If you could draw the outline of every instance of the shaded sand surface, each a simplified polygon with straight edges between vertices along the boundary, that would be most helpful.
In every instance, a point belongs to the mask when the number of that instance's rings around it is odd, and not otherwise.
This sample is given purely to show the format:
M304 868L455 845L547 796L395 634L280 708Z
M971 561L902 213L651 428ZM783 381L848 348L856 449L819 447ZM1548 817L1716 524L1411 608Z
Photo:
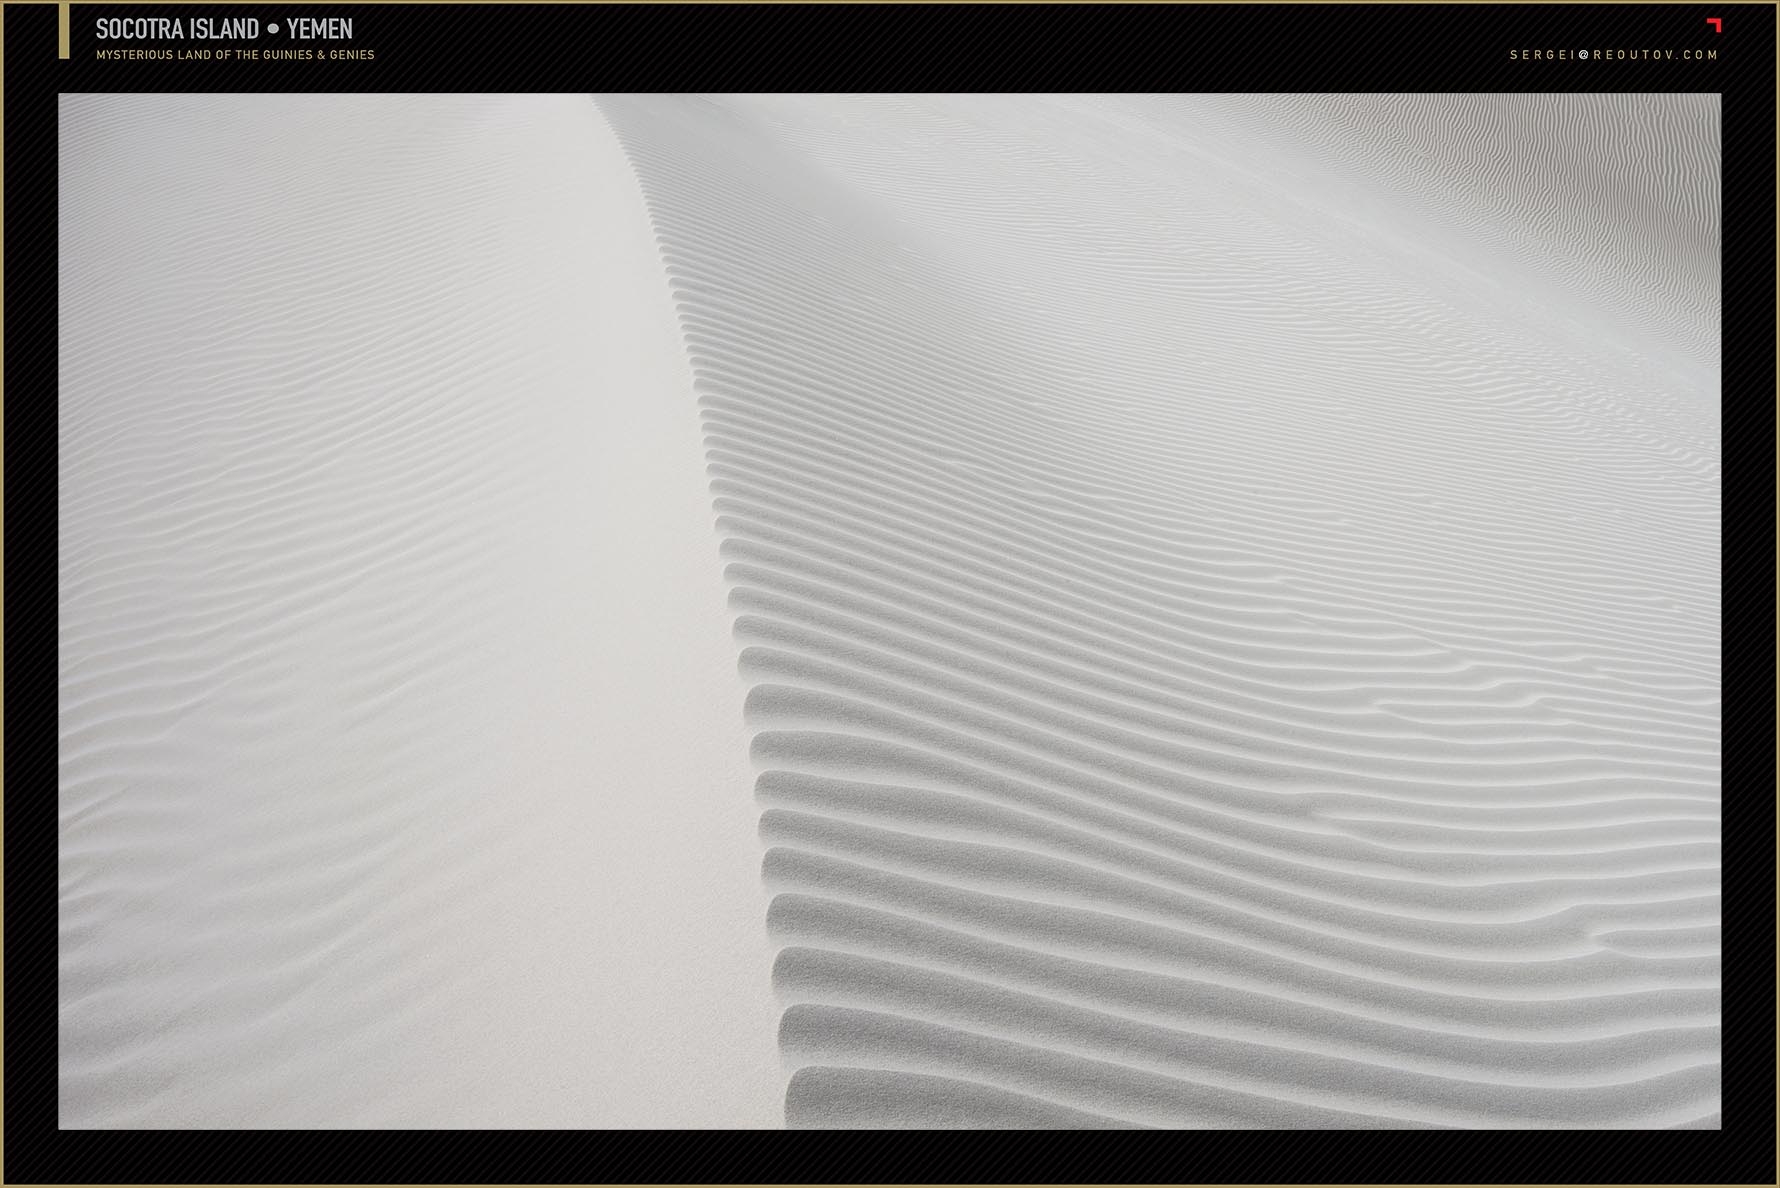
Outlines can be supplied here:
M834 97L601 100L641 177L697 379L751 725L791 1125L1716 1126L1719 1107L1718 103L1715 96L1185 97L1163 99Z
M741 706L688 368L635 178L590 97L65 96L60 110L60 1116L63 1125L778 1125L783 1094Z

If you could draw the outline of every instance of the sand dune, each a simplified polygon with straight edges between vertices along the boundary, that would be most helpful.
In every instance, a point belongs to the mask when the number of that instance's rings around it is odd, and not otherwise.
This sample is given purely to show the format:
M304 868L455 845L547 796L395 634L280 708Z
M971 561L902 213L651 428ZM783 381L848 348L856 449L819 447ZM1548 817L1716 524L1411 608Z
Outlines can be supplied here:
M1663 98L1141 99L605 100L643 182L697 378L757 765L792 1124L1667 1126L1718 1111L1716 100Z
M60 673L61 1116L64 1125L519 1125L1611 1127L1719 1125L1718 103L1715 96L609 97L68 97L61 104Z
M634 177L589 97L68 96L61 109L60 674L60 1114L63 1125L778 1125L783 1110L745 738L684 353Z

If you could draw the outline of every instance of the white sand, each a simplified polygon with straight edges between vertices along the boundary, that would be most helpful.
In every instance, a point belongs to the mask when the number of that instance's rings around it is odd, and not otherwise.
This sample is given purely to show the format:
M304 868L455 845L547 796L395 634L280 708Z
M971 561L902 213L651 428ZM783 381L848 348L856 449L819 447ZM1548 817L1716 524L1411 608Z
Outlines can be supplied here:
M1714 1126L1718 1124L1718 104L1715 97L609 98L65 98L61 115L61 1113L63 1124Z
M63 1125L778 1125L783 1097L741 705L685 356L635 180L590 98L166 97L64 100L61 253L61 1118Z
M1713 1124L1718 1108L1717 100L1713 97L1105 100L864 98L606 101L642 179L670 263L702 395L753 726L772 907L792 1124L996 1124L1615 1126Z

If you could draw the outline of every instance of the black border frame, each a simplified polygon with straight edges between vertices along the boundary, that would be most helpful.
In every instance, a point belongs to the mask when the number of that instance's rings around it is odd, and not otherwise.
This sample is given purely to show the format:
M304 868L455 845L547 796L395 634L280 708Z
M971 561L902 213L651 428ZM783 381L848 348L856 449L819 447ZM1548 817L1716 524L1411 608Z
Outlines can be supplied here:
M46 646L54 634L55 232L56 94L67 91L569 90L588 82L612 89L871 90L1717 91L1723 95L1725 502L1724 700L1726 953L1724 1130L1711 1132L1519 1132L1472 1141L1432 1136L1200 1135L1173 1160L1146 1146L1093 1146L1085 1178L1341 1182L1775 1182L1774 1067L1770 1062L1773 804L1770 538L1774 372L1774 7L1770 5L1141 5L305 4L305 15L350 15L376 61L284 63L95 62L93 19L144 13L141 5L82 4L74 10L70 59L58 59L55 5L11 2L4 6L5 231L6 379L14 399L8 472L15 607L8 633L21 695L12 715L22 734L7 763L16 811L5 847L13 1005L18 1009L9 1182L354 1180L728 1181L772 1175L892 1182L923 1174L973 1179L956 1135L926 1136L920 1158L892 1135L874 1135L843 1156L824 1143L796 1148L799 1163L773 1171L742 1140L692 1141L562 1133L518 1143L460 1133L418 1140L374 1134L61 1134L55 1138L55 927L54 701ZM1514 59L1509 48L1718 48L1716 62ZM1054 1180L1072 1169L1047 1138L998 1156L991 1173L1001 1180ZM270 19L288 7L245 4L241 14ZM153 15L192 15L197 3L155 8Z

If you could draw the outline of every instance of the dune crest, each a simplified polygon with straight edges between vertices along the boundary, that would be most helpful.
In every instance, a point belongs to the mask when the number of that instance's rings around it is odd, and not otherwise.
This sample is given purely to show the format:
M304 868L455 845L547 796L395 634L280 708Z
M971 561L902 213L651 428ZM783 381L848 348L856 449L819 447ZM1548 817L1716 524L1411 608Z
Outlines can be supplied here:
M1719 1127L1719 100L1714 96L628 97L63 95L59 112L59 1107L63 1126Z
M1719 1107L1717 101L1714 96L1184 97L1163 100L1041 97L601 99L643 183L696 378L753 739L791 1125L1714 1126Z
M634 176L589 96L64 96L61 113L60 638L60 1116L63 1126L778 1126L783 1102L741 706L684 352Z

